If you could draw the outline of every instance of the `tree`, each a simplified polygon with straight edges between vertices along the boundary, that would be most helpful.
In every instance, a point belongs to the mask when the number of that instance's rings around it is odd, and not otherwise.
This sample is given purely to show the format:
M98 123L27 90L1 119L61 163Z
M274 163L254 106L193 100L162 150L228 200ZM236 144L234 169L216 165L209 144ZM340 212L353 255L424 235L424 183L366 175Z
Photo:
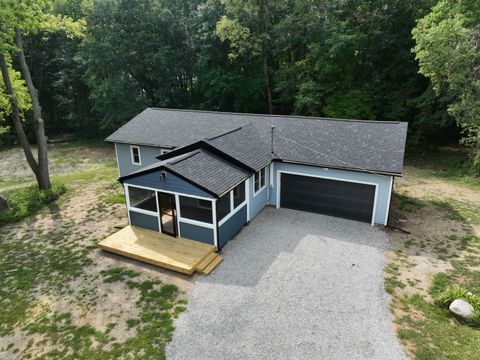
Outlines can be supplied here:
M448 105L448 112L453 116L464 131L464 144L477 145L477 156L480 156L480 98L480 3L475 0L461 0L457 1L441 0L432 10L429 14L420 20L412 33L416 42L415 49L416 57L419 61L421 73L430 79L437 96L447 96L449 100Z
M31 103L29 97L28 91L24 82L21 77L21 74L12 67L10 57L4 59L8 73L7 76L10 80L13 89L13 93L16 94L16 99L18 104L20 116L23 119L27 111L31 109ZM8 123L13 114L12 104L10 100L10 97L7 93L4 82L0 82L0 127L2 123L8 126Z
M114 129L148 106L167 107L188 107L191 103L191 95L194 84L192 48L187 40L187 25L191 10L196 6L194 1L180 2L157 0L106 0L95 2L87 14L87 31L80 55L86 68L85 80L90 88L95 111L102 117L101 128L110 130Z
M216 31L221 40L230 42L231 51L229 57L233 61L240 56L246 56L250 58L260 57L264 80L267 100L267 108L269 113L273 114L273 104L272 95L271 64L274 62L272 45L273 27L278 14L285 8L281 1L274 0L269 2L265 0L223 0L221 1L225 8L227 15L225 15L217 22Z
M2 27L0 47L0 66L5 88L7 93L10 98L13 115L13 124L28 163L36 177L38 185L40 189L51 189L48 165L47 142L44 129L44 124L41 114L41 107L38 98L38 93L31 79L30 72L25 59L25 55L23 50L22 31L36 31L39 26L41 16L47 4L45 1L30 1L20 2L13 0L2 0L0 10L0 23ZM22 126L18 101L11 81L6 58L10 52L18 56L22 74L27 87L32 105L35 135L37 144L37 159L34 158L31 148Z
M48 164L47 138L45 134L45 125L42 116L42 108L40 104L38 91L33 82L29 66L26 59L23 42L23 34L34 34L40 31L47 33L56 31L62 28L72 28L72 22L67 18L56 16L48 12L51 8L51 1L43 0L25 0L21 1L11 0L1 0L0 15L1 32L0 41L0 67L6 92L10 99L13 118L13 124L28 163L36 177L39 188L43 190L51 188ZM19 98L15 91L10 74L8 60L11 56L16 56L19 64L21 73L30 97L35 137L37 148L37 159L34 158L31 147L24 131L21 120L21 109L19 105Z

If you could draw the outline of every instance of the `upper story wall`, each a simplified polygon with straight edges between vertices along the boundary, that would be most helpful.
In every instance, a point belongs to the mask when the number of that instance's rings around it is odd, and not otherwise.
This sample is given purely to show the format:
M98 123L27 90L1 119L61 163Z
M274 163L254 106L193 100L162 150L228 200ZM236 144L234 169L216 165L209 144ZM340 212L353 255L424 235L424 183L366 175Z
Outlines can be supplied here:
M124 176L130 173L140 170L144 167L155 163L159 161L156 157L160 155L162 148L139 145L141 161L141 165L136 165L132 163L132 158L130 149L131 144L115 143L116 152L118 169L119 169L119 176Z

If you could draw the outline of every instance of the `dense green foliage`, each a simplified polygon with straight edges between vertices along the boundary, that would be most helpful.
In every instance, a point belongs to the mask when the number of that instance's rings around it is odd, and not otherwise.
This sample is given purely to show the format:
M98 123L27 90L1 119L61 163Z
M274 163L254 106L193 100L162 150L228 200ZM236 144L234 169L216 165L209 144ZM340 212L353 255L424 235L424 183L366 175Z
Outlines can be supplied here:
M34 186L18 190L9 195L6 196L9 207L10 209L0 212L0 225L3 223L18 221L27 217L33 214L42 208L53 202L66 192L66 187L62 184L54 184L50 190L39 190L38 187Z
M478 2L472 0L452 1L346 0L290 0L284 1L194 0L57 0L48 8L49 24L26 36L25 47L31 63L33 79L39 89L48 135L72 131L91 134L108 133L148 106L246 112L314 115L332 117L409 121L410 125L410 142L417 144L455 143L459 137L456 122L467 130L470 139L477 128L478 110L472 103L478 100L478 50L473 46L479 29Z
M454 117L465 133L464 141L476 143L480 140L480 109L478 105L480 100L480 2L473 0L462 0L458 1L440 0L429 15L419 21L413 32L416 42L415 50L420 63L420 72L431 79L435 91L440 97L447 96L448 112Z

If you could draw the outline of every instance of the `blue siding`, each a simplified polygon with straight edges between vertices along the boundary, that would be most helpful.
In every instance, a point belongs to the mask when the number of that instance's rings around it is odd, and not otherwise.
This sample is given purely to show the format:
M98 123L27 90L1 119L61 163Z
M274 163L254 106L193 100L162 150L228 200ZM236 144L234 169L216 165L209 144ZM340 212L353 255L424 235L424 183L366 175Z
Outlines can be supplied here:
M125 180L124 184L131 185L135 186L136 185L162 190L173 192L186 194L188 195L205 197L209 198L213 198L213 196L200 189L178 177L172 174L167 171L167 176L165 180L160 180L160 175L161 171L156 171L149 173L145 174Z
M116 143L116 150L117 160L119 171L120 176L124 176L128 174L142 169L142 168L160 161L155 157L160 155L161 149L156 147L144 146L139 146L140 150L141 161L142 165L136 165L132 164L130 149L130 145L128 144Z
M249 183L249 219L251 220L266 206L268 202L268 198L270 191L269 187L270 179L270 171L268 166L266 169L266 185L264 189L254 195L254 178L253 176L248 179Z
M129 211L131 225L140 227L148 229L155 231L159 231L159 227L158 218L155 216L144 214L133 211Z
M209 244L214 245L214 236L213 229L211 229L191 224L180 222L180 233L181 237L182 237Z
M277 171L288 171L306 175L310 175L328 178L334 178L355 181L365 182L377 184L377 199L374 220L375 224L384 224L388 213L389 203L390 189L392 177L390 176L366 173L340 170L320 168L311 166L274 162L273 190L270 193L269 204L276 205L277 181Z
M243 226L247 221L247 207L245 204L240 210L219 227L218 232L218 245L220 250L226 243L229 240L237 233L238 233Z

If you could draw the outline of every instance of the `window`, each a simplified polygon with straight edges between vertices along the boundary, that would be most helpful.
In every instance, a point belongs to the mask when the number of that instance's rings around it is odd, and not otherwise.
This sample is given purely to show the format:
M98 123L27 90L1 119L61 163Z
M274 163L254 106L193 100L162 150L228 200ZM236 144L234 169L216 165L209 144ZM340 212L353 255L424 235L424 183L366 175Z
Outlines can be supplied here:
M157 205L156 200L155 191L129 186L128 187L129 203L130 207L133 207L139 209L157 212Z
M265 186L265 175L266 167L262 169L255 173L254 178L254 193L256 193L263 189Z
M218 221L222 220L225 216L229 214L231 210L230 196L230 192L228 192L217 200L217 215Z
M204 200L190 197L181 196L179 197L180 207L180 216L183 218L209 223L211 224L213 222L212 209L212 202L208 200Z
M140 148L137 146L131 146L130 148L131 152L131 156L132 164L137 165L141 165L141 161Z
M245 184L243 181L242 183L236 186L233 190L234 208L236 208L242 203L245 201Z

